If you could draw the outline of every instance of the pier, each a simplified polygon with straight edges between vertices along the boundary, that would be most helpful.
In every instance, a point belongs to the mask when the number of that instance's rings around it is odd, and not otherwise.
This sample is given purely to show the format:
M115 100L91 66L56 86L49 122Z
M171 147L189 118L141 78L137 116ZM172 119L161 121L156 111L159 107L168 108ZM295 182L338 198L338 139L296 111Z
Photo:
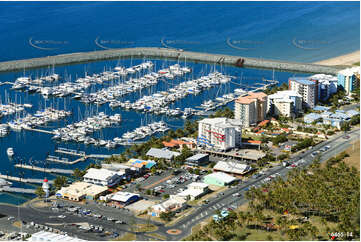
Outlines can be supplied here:
M44 67L73 64L97 61L118 59L123 58L153 58L183 60L206 63L212 63L242 67L279 70L297 72L314 73L335 74L343 68L334 66L326 66L314 64L302 63L254 58L217 54L194 52L168 48L144 47L138 47L136 48L131 48L115 49L96 51L72 53L45 57L19 60L0 62L0 72L18 71L20 70Z
M14 166L18 168L27 169L35 171L45 172L50 173L67 174L73 174L73 170L62 169L54 168L45 168L33 166L22 164L15 164Z
M49 156L45 159L50 162L54 162L64 164L71 165L84 161L88 158L87 156L83 156L73 161L69 161L67 158L63 158L61 159L58 157L53 156Z
M24 178L12 176L9 176L0 174L0 178L13 181L27 183L41 184L43 183L43 179ZM50 184L52 184L55 182L53 181L49 181Z
M86 156L85 152L84 151L80 151L64 148L59 147L59 149L58 147L55 151L56 153L60 153L69 155L78 156Z
M32 128L24 128L24 130L32 131L44 133L50 134L54 135L55 133L53 131L49 131L40 129Z
M35 189L30 189L18 188L14 187L4 186L5 187L0 187L0 192L7 192L24 193L33 194L35 193Z

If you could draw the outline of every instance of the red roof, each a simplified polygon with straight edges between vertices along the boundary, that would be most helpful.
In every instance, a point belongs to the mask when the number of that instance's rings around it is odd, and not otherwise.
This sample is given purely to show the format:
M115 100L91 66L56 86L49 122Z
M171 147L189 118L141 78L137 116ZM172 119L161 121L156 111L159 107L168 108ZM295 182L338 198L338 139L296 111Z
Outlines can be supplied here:
M44 182L48 182L48 179L46 178L45 177Z
M164 141L162 142L164 146L169 147L173 147L180 146L185 144L185 145L189 144L193 144L193 142L188 142L181 140L173 140L175 139L172 140L169 142Z
M257 125L261 127L262 127L268 124L269 122L269 120L265 120L261 122Z
M246 142L254 144L261 144L262 142L261 141L253 140L249 140Z

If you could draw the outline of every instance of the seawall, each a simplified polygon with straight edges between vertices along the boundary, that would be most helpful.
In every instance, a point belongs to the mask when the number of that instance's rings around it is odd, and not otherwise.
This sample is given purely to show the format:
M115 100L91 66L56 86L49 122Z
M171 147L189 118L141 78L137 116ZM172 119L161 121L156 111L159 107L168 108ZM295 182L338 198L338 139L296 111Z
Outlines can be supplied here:
M62 65L90 62L103 60L107 60L132 57L135 58L161 58L186 60L195 62L214 63L237 66L235 65L239 59L243 59L243 67L280 70L285 71L298 72L315 73L336 74L342 67L327 66L312 64L281 61L261 59L227 55L195 52L172 49L151 47L139 47L137 48L130 48L106 50L73 53L37 58L0 62L0 72L18 71L20 70Z

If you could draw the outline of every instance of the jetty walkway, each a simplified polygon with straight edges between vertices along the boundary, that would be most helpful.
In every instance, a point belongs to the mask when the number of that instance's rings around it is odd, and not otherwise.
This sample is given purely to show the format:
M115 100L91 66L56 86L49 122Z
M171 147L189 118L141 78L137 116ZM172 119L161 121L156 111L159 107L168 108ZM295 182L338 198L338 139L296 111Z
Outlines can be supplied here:
M57 55L37 58L0 62L0 72L4 72L15 71L34 68L82 63L96 61L126 58L151 58L183 60L206 63L212 63L242 67L269 69L285 71L313 73L335 74L344 67L330 66L326 66L314 64L292 62L254 58L217 54L195 52L169 48L143 47L138 47L136 48L130 48L103 50L98 51L82 52Z
M43 183L43 179L24 178L12 176L8 176L6 175L0 174L0 178L13 181L20 182L28 183L41 184ZM50 184L54 183L54 181L49 181Z
M22 164L15 164L14 166L18 168L28 169L31 170L50 173L69 174L73 174L73 170L64 169L52 168L45 168L33 166Z

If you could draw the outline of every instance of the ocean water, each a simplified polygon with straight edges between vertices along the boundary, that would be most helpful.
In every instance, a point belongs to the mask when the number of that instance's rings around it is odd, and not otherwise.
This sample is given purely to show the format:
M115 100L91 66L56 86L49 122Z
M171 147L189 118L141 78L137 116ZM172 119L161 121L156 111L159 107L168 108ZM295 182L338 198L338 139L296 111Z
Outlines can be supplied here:
M215 2L208 3L198 2L158 2L154 3L132 2L34 2L0 2L0 57L0 61L37 57L80 51L102 50L101 46L108 48L117 48L141 46L152 46L161 47L162 43L169 46L187 50L299 61L315 61L347 53L359 49L359 3L351 2L229 2L225 3ZM60 167L65 169L84 168L94 159L73 166L43 162L48 154L55 155L54 150L58 147L62 147L83 150L88 154L109 154L123 152L124 146L111 150L101 147L88 146L76 143L58 143L52 140L49 134L25 131L17 132L12 131L7 137L0 138L0 173L18 176L53 179L54 175L34 171L15 169L14 163L33 161L36 166ZM180 118L173 118L117 109L111 110L107 104L98 107L94 105L85 105L69 97L44 99L41 95L9 90L10 85L1 85L0 90L0 101L4 103L8 101L33 104L33 108L27 111L32 113L50 106L73 111L73 116L57 122L51 123L41 129L51 130L82 119L86 116L102 111L108 114L121 113L123 122L118 126L107 128L92 135L104 139L111 139L136 128L142 124L160 120L167 122L171 128L175 129L183 126L184 120ZM234 77L231 83L210 89L196 96L189 96L172 104L172 108L194 107L221 94L231 92L236 88L249 89L262 82L263 77L270 80L273 76L282 83L287 81L290 76L301 75L303 73L275 72L271 71L194 63L185 63L194 70L186 76L164 82L159 82L156 86L125 96L122 100L135 100L154 91L165 90L180 82L207 74L215 69ZM71 81L83 76L85 72L92 74L112 69L115 65L131 66L144 61L135 59L119 60L55 67L55 72ZM12 81L23 75L36 77L48 72L48 68L0 74L0 82ZM0 202L19 204L29 199L32 195L0 193ZM174 61L152 60L155 64L155 70L175 63ZM12 160L7 157L6 152L7 147L14 147L16 155ZM30 188L36 188L31 184L22 184L14 182L12 186ZM14 115L0 119L1 124L13 119ZM94 92L103 86L97 85L87 91ZM62 156L74 160L72 156ZM229 107L233 108L232 102Z
M162 46L161 40L169 46L188 50L285 60L305 62L312 62L358 50L360 41L360 2L340 2L69 2L0 2L0 61L43 56L79 51L90 51L103 49L94 43L98 38L98 43L107 48L116 48L140 46ZM34 48L29 43L29 39L41 48L51 48L47 50ZM227 44L227 39L232 46Z

